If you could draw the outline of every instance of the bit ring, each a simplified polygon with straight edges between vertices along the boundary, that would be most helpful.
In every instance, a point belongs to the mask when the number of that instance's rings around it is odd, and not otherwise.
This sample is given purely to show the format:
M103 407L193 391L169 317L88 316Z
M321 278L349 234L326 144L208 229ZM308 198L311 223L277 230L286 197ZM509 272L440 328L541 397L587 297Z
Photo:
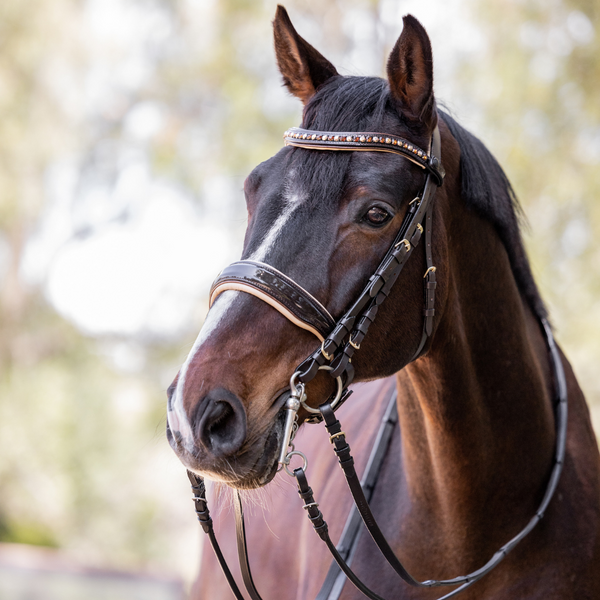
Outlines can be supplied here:
M294 450L286 455L286 462L284 463L284 467L286 471L290 476L294 477L294 473L289 468L289 464L290 460L293 455L298 455L303 459L303 463L302 470L306 471L308 465L308 461L306 457L302 452Z
M337 405L341 398L343 393L344 387L341 376L338 376L336 379L338 386L337 392L335 397L331 403L331 407L333 408ZM321 410L313 408L307 405L305 400L306 396L300 401L303 408L309 412L315 414L320 414ZM334 368L328 365L319 366L319 370L323 370L332 371Z

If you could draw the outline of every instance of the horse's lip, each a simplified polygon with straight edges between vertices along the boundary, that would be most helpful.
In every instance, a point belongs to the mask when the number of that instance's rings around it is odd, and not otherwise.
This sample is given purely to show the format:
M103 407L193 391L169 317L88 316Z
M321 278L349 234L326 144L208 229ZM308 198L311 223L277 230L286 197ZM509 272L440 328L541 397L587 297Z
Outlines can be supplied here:
M283 408L287 399L291 395L291 391L289 385L283 388L282 388L275 393L272 397L271 406L276 407L278 412Z
M253 468L259 470L266 469L263 475L257 478L256 483L261 487L269 483L274 477L278 468L278 460L282 441L284 412L279 411L278 416L272 426L267 437L264 447ZM269 464L272 466L268 469Z
M264 460L265 467L271 464L271 467L267 470L263 476L258 479L258 484L262 487L268 484L276 475L278 468L278 463L279 451L281 443L281 434L279 429L275 426L274 427L271 434L265 445L265 451L261 456ZM274 450L271 451L270 456L266 448L271 444L272 446L272 439L274 442ZM258 463L263 462L259 459Z
M282 427L278 427L278 423L275 422L268 435L264 446L258 456L257 460L249 470L250 473L257 473L250 478L246 475L239 478L223 479L222 481L228 486L239 489L253 489L263 487L272 481L276 474L278 469L278 459L282 433Z
M180 459L187 468L209 479L214 479L234 488L245 489L251 489L265 486L274 478L277 472L280 446L282 442L283 426L285 415L284 407L287 399L290 395L290 389L288 385L272 396L271 406L274 413L271 426L265 437L265 442L262 448L258 453L252 467L244 469L245 473L238 477L233 477L219 468L206 470L199 464L196 456L181 446L181 442L173 432L167 422L167 437L171 446Z

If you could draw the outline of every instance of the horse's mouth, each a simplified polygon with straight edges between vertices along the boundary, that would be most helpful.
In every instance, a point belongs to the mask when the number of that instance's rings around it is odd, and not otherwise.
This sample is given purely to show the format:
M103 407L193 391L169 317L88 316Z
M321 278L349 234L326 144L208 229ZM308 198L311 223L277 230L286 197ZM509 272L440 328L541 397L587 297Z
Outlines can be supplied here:
M256 457L250 465L240 469L240 461L235 459L227 461L225 465L220 461L214 463L208 468L202 459L193 452L188 452L178 444L169 428L167 426L167 436L171 445L185 466L192 471L207 479L217 481L235 489L253 489L266 486L275 476L278 469L279 452L283 434L283 418L278 415L272 426L265 435L265 443L256 453ZM237 467L234 471L231 467L237 463Z
M278 420L271 429L267 437L264 448L251 470L252 476L227 484L238 489L251 489L263 487L269 483L276 475L278 468L278 461L283 429Z

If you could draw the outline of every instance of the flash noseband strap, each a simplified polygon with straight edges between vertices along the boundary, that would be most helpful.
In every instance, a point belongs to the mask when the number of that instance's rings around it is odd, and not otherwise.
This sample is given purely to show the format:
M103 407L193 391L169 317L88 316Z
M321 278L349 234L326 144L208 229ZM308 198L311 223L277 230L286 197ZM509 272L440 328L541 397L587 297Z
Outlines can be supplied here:
M431 173L435 179L438 186L442 184L445 172L438 158L421 149L405 139L389 134L365 132L326 132L296 128L290 128L284 135L285 145L318 150L349 151L375 151L399 154Z

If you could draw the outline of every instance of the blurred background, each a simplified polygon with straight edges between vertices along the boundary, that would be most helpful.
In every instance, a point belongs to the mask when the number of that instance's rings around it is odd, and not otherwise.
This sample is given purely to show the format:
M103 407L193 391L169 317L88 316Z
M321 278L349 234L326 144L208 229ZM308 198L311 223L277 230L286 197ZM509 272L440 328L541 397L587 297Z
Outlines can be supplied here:
M277 2L270 0L6 0L0 4L0 599L183 598L199 564L200 538L185 472L165 442L165 391L188 352L207 312L207 289L219 269L239 256L245 223L242 182L251 169L281 148L283 130L300 123L300 104L283 90L272 50L271 23ZM433 43L437 99L461 122L487 144L505 168L529 217L526 240L536 278L550 307L558 339L572 361L600 432L600 245L594 242L600 231L600 5L593 0L287 0L286 6L297 29L345 74L383 75L386 58L401 29L401 16L410 12L424 23Z

